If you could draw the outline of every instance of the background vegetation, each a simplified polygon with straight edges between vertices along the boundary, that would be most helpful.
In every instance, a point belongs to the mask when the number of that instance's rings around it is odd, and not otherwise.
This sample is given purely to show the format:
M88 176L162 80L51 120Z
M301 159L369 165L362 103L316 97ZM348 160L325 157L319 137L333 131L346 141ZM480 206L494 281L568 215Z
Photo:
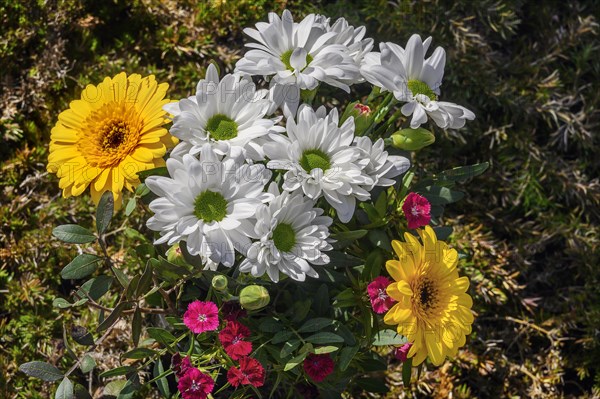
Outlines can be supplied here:
M448 60L443 90L449 100L470 107L478 118L461 131L439 132L437 143L418 154L425 174L467 164L489 161L492 167L467 188L468 198L449 208L446 223L455 227L454 245L469 256L462 269L471 279L477 317L469 343L456 360L424 374L418 385L403 391L395 362L386 376L394 391L389 397L408 396L461 397L598 397L600 393L600 339L600 260L599 239L600 200L599 163L600 53L598 20L600 3L577 1L482 0L433 1L343 0L335 1L199 0L174 1L0 0L0 135L4 141L0 149L0 398L50 398L51 388L16 371L19 363L42 359L68 366L61 340L74 328L95 323L85 310L69 319L52 306L53 297L69 295L72 287L57 274L73 255L50 236L53 225L69 222L91 226L91 198L61 199L56 179L44 173L49 135L58 114L88 84L122 71L152 74L171 84L170 97L175 99L188 95L212 58L229 72L242 53L243 28L266 18L267 12L290 8L297 16L316 11L332 17L344 16L355 25L367 24L369 35L378 40L404 44L412 32L434 36L434 44L447 48ZM117 329L95 355L100 371L117 365L128 331ZM124 239L115 242L114 251L123 250L141 238L118 232ZM137 210L127 222L143 230L145 215Z

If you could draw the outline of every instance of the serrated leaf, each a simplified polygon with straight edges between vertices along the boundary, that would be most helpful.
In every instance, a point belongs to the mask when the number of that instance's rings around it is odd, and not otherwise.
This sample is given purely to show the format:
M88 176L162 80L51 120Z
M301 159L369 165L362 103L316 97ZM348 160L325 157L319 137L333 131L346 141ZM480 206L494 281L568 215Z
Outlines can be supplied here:
M74 389L73 384L69 379L65 377L61 382L59 385L55 394L55 399L73 399L74 393Z
M63 373L59 369L52 365L46 362L38 361L33 361L31 362L25 363L19 366L19 370L28 375L29 376L50 382L59 380L59 379L63 378Z
M87 373L94 369L96 367L96 363L92 356L89 354L85 354L82 359L82 360L80 364L80 368L83 373Z
M113 194L110 190L103 193L103 194L98 204L96 215L96 222L97 232L101 235L105 233L109 225L113 215L114 211L114 201Z
M52 233L55 237L64 242L71 243L79 244L83 244L92 242L96 240L96 236L92 232L85 228L78 225L72 224L68 224L55 227Z
M132 350L123 354L123 358L132 359L143 359L155 355L157 352L151 349L147 348L136 348Z
M289 361L288 361L284 367L284 371L290 371L304 361L304 360L308 354L309 353L305 352L293 358Z
M326 327L330 326L334 324L334 320L326 318L314 318L305 322L298 330L299 333L314 332L319 331Z
M305 341L315 344L341 343L344 342L344 338L336 334L329 332L319 332L321 333L314 334L306 338Z
M103 259L95 255L91 254L80 254L75 258L67 265L63 268L60 274L63 279L82 279L90 275L97 269L98 265Z

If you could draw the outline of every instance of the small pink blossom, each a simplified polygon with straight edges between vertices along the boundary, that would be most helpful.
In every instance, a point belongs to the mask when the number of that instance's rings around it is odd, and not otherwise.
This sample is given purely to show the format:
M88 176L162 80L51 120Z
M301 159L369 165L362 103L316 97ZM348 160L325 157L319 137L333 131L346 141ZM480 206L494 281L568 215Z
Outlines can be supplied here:
M403 211L408 222L408 229L414 229L428 225L431 219L431 206L428 200L424 197L411 191L406 198L402 207Z
M366 114L368 114L367 115L371 113L371 110L369 106L360 103L356 103L354 107L361 115Z
M390 309L396 301L387 294L386 289L392 282L391 280L383 276L379 276L367 286L367 290L371 303L373 309L376 313L380 314L384 313Z
M183 399L206 399L213 390L215 383L213 379L208 375L195 368L191 368L178 380L178 389Z
M183 320L186 326L194 333L199 334L208 331L213 331L217 329L219 325L218 312L218 308L214 302L204 302L196 300L189 304L187 310L183 316Z
M408 357L408 353L412 345L410 342L408 342L397 348L396 349L394 354L396 358L402 362L406 361Z

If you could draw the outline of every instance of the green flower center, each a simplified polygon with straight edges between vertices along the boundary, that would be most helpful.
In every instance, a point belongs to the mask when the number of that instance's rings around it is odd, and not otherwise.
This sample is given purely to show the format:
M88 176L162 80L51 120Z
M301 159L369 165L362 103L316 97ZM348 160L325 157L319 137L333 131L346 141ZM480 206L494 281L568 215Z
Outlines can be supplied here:
M221 114L215 114L207 121L206 129L214 140L229 140L237 137L238 131L238 126L236 122L230 118L225 115Z
M437 96L429 86L425 82L418 80L409 80L407 84L408 88L412 92L413 96L420 94L424 95L428 97L433 101L437 100Z
M294 69L291 65L290 60L294 49L290 49L282 54L281 56L281 60L285 66L287 70L294 71ZM307 53L306 58L306 66L301 70L303 70L312 62L313 58L310 54Z
M331 167L330 160L327 154L317 148L312 150L307 150L303 152L302 156L299 161L300 165L304 168L304 170L310 173L314 169L319 168L323 170L323 172L327 171Z
M273 235L272 236L275 247L279 250L283 252L290 252L294 246L296 242L296 235L293 229L290 224L284 223L279 223L273 231Z
M215 221L221 221L227 214L227 202L223 195L217 192L205 191L196 197L194 208L194 213L197 218L207 223Z

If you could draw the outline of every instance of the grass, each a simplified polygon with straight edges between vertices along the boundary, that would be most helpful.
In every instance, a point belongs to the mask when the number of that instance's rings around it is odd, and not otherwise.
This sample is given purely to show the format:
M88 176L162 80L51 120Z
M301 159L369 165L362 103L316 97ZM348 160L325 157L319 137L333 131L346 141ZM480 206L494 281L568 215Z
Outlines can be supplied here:
M154 75L170 84L170 98L187 96L211 59L216 59L222 70L230 71L242 52L243 28L266 18L266 12L287 7L299 15L316 11L333 17L344 16L356 25L366 24L370 37L403 44L412 32L433 36L435 45L446 47L448 60L442 95L475 111L477 119L460 132L437 132L436 144L418 154L426 174L456 166L488 161L492 168L466 188L469 197L450 208L446 223L455 226L454 245L469 256L462 269L471 279L477 317L471 340L455 361L423 374L421 382L410 391L403 391L399 369L388 372L388 383L401 395L472 397L592 397L600 395L599 348L596 329L600 322L599 220L600 216L600 164L597 160L600 99L600 59L597 17L600 5L590 2L454 1L319 1L315 2L258 0L186 2L149 0L100 2L69 0L52 2L0 0L0 68L3 72L0 93L1 178L0 249L0 397L33 399L52 397L50 388L16 371L21 362L44 359L64 366L63 329L80 324L91 328L95 322L85 310L68 317L51 306L54 297L68 295L72 287L57 274L73 254L50 239L52 226L66 222L90 223L90 197L62 200L56 179L44 173L49 135L57 116L85 85L122 70ZM102 363L111 364L121 331L100 350ZM129 222L143 227L144 216L135 212Z

